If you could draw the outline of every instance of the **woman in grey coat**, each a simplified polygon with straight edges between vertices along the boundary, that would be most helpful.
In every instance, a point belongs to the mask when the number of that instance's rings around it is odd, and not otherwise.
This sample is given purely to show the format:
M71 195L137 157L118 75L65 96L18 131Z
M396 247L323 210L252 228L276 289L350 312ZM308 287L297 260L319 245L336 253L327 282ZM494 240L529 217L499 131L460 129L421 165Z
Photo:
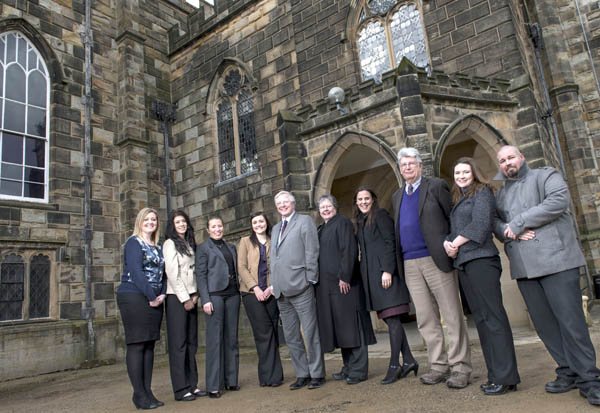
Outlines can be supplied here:
M456 162L454 168L454 184L452 188L453 208L450 216L451 232L444 243L444 247L449 257L454 258L454 265L458 269L460 281L475 322L488 372L488 381L480 386L485 395L500 395L510 391L516 391L519 378L511 328L502 301L500 278L502 270L498 251L493 242L492 233L495 210L495 199L492 191L479 172L472 158L463 157Z

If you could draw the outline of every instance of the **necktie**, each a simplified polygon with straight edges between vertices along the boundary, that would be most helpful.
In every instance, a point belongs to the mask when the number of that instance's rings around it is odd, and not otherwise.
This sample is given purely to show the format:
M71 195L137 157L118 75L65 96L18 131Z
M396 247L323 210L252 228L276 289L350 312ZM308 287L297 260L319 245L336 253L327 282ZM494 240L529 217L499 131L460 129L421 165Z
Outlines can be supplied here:
M282 237L287 225L287 220L283 220L280 233L277 242L277 247L279 247Z
M414 191L413 192L413 188L412 184L409 184L408 186L407 193L408 195L412 195Z

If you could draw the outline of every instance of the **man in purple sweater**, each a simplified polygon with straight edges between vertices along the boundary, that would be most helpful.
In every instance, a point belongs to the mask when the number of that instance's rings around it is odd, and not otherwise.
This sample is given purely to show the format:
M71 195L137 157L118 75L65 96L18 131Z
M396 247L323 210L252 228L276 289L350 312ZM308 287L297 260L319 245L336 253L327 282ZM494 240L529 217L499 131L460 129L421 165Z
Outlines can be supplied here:
M451 260L444 251L443 242L450 231L449 218L451 207L451 197L447 183L441 179L421 176L422 162L419 152L413 148L403 148L397 153L400 170L406 184L393 195L393 201L399 274L403 275L415 306L419 331L427 344L429 364L429 371L420 378L422 383L432 385L445 381L449 388L464 388L470 383L471 359L466 326L459 296L458 283ZM449 348L446 352L443 328L441 322L440 311L444 318L448 329Z

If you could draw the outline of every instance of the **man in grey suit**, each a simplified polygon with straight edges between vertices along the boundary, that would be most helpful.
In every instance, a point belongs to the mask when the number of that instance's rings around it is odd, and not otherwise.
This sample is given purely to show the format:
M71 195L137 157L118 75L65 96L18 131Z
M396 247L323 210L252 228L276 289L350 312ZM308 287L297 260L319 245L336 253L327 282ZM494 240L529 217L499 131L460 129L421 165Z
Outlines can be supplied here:
M496 202L498 218L495 223L495 234L505 245L505 250L510 260L511 278L516 279L537 332L547 349L558 365L556 369L557 378L545 385L546 392L561 393L578 387L581 395L594 405L600 405L600 371L596 366L596 357L582 309L582 300L579 283L579 267L585 265L585 260L577 241L572 217L569 210L570 202L568 188L562 176L553 168L529 169L522 154L515 146L503 146L497 155L500 171L494 180L505 182L497 193Z
M325 372L316 315L316 304L313 285L318 282L318 267L319 245L317 229L313 221L309 216L295 213L295 197L287 191L281 191L274 198L277 209L283 220L273 228L270 264L272 291L277 300L283 327L285 339L289 349L297 380L289 386L292 391L308 385L309 390L323 386L325 379ZM304 334L305 343L302 337L301 326Z

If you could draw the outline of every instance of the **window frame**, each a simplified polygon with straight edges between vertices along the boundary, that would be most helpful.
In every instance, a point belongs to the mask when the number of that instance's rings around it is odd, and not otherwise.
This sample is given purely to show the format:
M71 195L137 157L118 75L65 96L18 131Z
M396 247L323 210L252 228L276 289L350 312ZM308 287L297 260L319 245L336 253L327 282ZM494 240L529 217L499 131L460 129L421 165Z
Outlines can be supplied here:
M6 107L6 71L7 65L3 64L3 80L2 85L3 89L0 93L4 102L0 110L0 133L8 133L26 138L35 139L44 141L45 152L44 165L44 198L35 198L31 197L10 195L0 193L0 201L14 201L29 202L43 204L49 204L50 180L50 133L51 113L50 109L51 95L51 85L52 81L46 60L41 52L29 38L26 34L18 30L7 30L0 33L0 37L5 37L10 34L16 34L17 38L22 37L29 47L34 51L40 62L45 73L42 73L46 81L46 115L45 136L43 137L29 134L26 127L24 132L6 131L4 128L3 120ZM28 76L32 71L27 70L25 90L26 96L28 96L29 79ZM2 150L1 139L0 142L0 161L1 163ZM22 164L23 170L27 167L25 163ZM26 180L19 181L24 185ZM26 110L29 104L25 102ZM28 119L26 115L25 122L27 124ZM5 46L5 54L7 49Z
M7 249L0 254L0 268L8 256L15 255L21 258L24 266L23 287L23 296L21 312L21 318L9 320L0 320L0 326L7 324L27 323L43 321L50 321L58 319L57 314L57 294L55 262L51 251L47 250L32 249L22 250ZM30 316L31 294L31 270L33 258L39 255L42 255L47 258L49 263L48 286L48 316L32 318Z
M384 29L388 54L388 61L392 70L398 66L400 62L396 60L391 29L391 23L393 15L402 7L412 5L418 10L421 27L423 34L424 44L428 62L426 66L421 67L430 73L432 69L432 62L424 19L423 10L421 2L416 0L397 0L395 4L383 15L374 13L366 17L361 21L361 15L366 8L369 8L368 4L369 0L361 0L356 9L356 17L354 35L354 42L358 57L358 63L360 76L362 81L375 80L380 79L383 72L367 79L364 78L360 56L359 39L361 30L370 22L379 21Z
M234 65L231 65L223 70L219 77L217 88L217 96L213 106L214 110L216 141L217 152L216 150L218 181L217 185L221 185L253 174L259 172L258 155L258 150L256 146L256 125L255 121L256 107L256 99L250 80L243 69ZM240 96L242 91L246 91L252 100L252 110L253 120L252 125L254 137L254 148L256 155L256 168L242 172L242 144L240 140L238 105ZM233 146L235 165L234 176L223 179L222 163L220 157L220 153L221 141L219 133L219 113L220 105L226 101L231 106L232 118L231 118L233 134ZM226 79L233 71L237 71L241 77L240 85L235 94L229 94L224 89Z

